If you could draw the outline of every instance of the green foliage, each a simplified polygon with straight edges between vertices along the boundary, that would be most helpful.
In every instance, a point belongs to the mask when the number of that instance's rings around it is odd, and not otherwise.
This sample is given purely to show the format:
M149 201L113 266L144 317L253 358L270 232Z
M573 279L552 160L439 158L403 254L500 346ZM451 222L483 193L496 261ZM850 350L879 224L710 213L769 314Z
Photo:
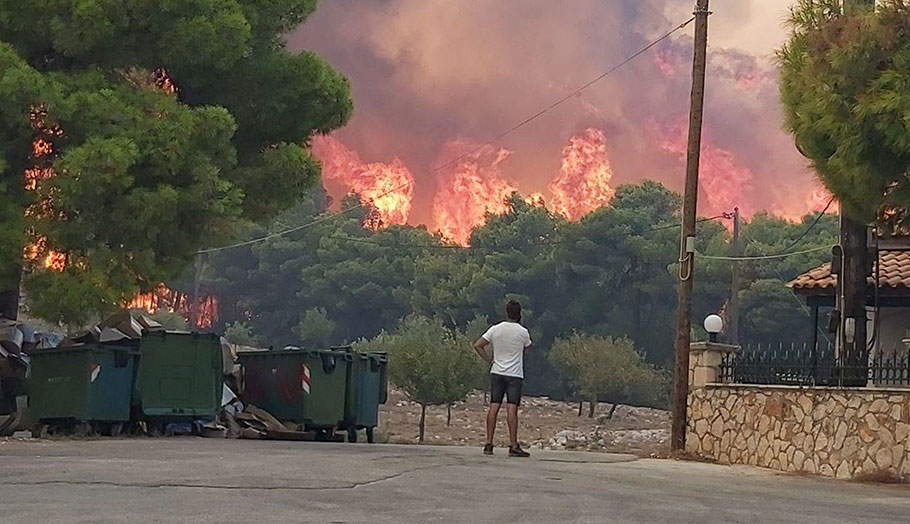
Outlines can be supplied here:
M173 331L185 331L189 329L189 325L186 319L178 314L164 310L159 310L149 317L161 324L166 330ZM144 310L140 310L140 313L145 313Z
M235 322L225 327L223 335L230 343L247 346L256 346L260 344L258 337L255 336L251 327L242 322Z
M178 276L197 249L231 240L241 224L274 217L306 196L318 178L319 164L304 147L313 132L327 132L344 124L353 110L348 82L313 53L293 53L285 47L283 36L315 10L315 0L275 0L266 5L250 0L159 2L1 0L0 5L0 191L0 286L11 285L19 271L22 245L46 236L48 247L67 254L67 271L57 273L35 264L26 283L34 312L49 319L79 324L87 316L114 308L139 290ZM35 132L25 115L36 107L47 108L46 125L59 125L64 134L53 138L54 154L46 159L57 175L39 184L37 191L26 193L22 188ZM154 71L166 72L178 90L174 94L157 85ZM49 211L24 213L32 203L50 204Z
M740 333L742 341L754 341L766 343L798 340L807 341L811 334L812 326L798 301L790 290L785 288L780 280L772 278L757 280L740 292L741 307L744 313L741 317Z
M413 314L438 319L446 328L466 331L469 346L492 322L502 318L506 298L516 298L523 303L523 323L529 327L536 348L525 359L527 394L567 397L576 395L573 385L560 376L547 355L554 341L579 332L597 336L631 339L650 364L667 366L672 356L679 233L679 195L654 182L620 186L610 207L597 210L578 222L569 222L513 197L505 214L491 217L472 234L472 250L455 249L422 227L398 226L374 232L363 227L372 213L368 205L281 237L211 256L207 263L202 286L219 296L225 321L246 321L269 345L297 344L308 330L300 325L303 320L322 327L334 323L332 331L316 329L320 345L338 345L395 330L401 319ZM805 342L810 334L810 318L784 284L795 276L828 260L827 249L797 256L740 263L742 283L741 323L744 342ZM745 255L753 256L831 246L836 237L837 217L823 215L808 235L804 235L818 215L808 215L798 224L761 214L744 224ZM693 322L697 327L706 315L721 310L730 297L731 262L700 258L696 270L699 283L693 298ZM318 192L266 228L250 230L250 239L309 223L315 218L327 216L324 193ZM708 255L729 255L731 237L721 220L699 222L697 250ZM486 371L481 371L475 384L486 388ZM773 300L774 310L764 307L764 299Z
M906 80L910 75L910 5L906 0L884 0L874 9L856 9L844 16L839 0L800 0L791 10L790 24L792 32L788 41L778 52L781 73L780 90L786 113L786 124L795 137L797 146L810 160L825 185L838 199L846 213L861 221L870 222L879 217L895 226L906 224L910 203L910 181L906 176L910 167L910 135L907 131L907 115L910 110L910 85Z
M329 318L324 308L314 308L306 311L302 318L298 327L298 333L302 347L323 348L329 347L332 343L332 339L336 328L336 323Z
M663 407L667 405L668 384L667 377L652 366L646 363L630 339L574 334L568 338L558 340L550 350L550 358L557 367L568 376L581 396L594 402L601 401L639 405Z
M479 362L471 347L472 342L463 333L445 327L441 320L418 316L410 316L403 320L399 327L391 334L382 333L370 342L371 347L389 352L389 377L391 382L405 393L410 399L423 405L445 405L464 400L476 385Z

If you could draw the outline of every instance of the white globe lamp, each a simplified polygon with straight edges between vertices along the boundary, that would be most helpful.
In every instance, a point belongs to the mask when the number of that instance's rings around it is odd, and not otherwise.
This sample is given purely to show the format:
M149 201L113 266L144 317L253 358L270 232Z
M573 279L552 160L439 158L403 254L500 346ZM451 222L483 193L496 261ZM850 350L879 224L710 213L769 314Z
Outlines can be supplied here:
M708 332L710 342L717 342L718 334L723 330L724 324L723 319L717 315L713 314L706 317L704 321L704 329Z

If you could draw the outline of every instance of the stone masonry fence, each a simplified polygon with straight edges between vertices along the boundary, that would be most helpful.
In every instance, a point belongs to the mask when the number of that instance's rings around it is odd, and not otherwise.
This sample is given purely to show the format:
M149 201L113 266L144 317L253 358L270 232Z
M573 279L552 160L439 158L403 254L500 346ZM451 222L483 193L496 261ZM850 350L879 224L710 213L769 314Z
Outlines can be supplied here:
M910 476L910 389L808 387L719 384L717 370L723 354L732 350L727 346L703 344L692 349L691 389L689 397L686 447L688 452L720 463L753 465L791 472L803 472L841 478L883 477L901 479Z

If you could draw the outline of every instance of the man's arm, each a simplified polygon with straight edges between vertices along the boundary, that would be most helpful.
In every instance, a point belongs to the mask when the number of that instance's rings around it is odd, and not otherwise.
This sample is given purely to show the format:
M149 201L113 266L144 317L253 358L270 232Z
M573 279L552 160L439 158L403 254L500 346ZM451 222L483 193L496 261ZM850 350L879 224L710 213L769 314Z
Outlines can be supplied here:
M485 338L481 337L474 343L473 347L476 353L486 362L492 364L492 357L489 356L486 350L490 343Z

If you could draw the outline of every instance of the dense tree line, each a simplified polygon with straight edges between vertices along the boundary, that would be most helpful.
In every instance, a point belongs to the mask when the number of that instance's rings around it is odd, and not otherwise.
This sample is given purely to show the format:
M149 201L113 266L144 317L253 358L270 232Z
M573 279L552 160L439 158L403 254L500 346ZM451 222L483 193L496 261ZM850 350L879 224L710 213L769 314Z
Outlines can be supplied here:
M452 246L423 227L399 226L373 231L362 226L370 221L370 207L357 207L354 195L340 205L348 212L314 223L314 218L327 215L325 194L320 192L267 227L249 232L248 239L308 224L314 225L269 240L213 254L206 259L203 287L220 297L222 322L243 322L263 344L337 345L394 331L402 319L414 314L436 319L450 329L463 329L475 318L500 319L503 302L511 297L524 303L525 321L539 350L529 353L527 389L532 393L571 394L571 385L550 363L547 350L556 340L577 333L629 339L650 363L664 367L671 357L678 248L680 196L657 183L648 181L619 187L611 205L592 212L577 222L570 222L513 194L507 213L491 217L472 232L469 249ZM828 259L826 250L796 256L742 263L741 316L742 338L764 341L806 341L811 332L808 317L784 282ZM759 214L743 226L745 256L757 256L830 245L836 237L836 216L823 216L809 234L799 239L818 216L808 216L799 224ZM696 320L723 309L730 296L731 266L729 261L701 259L698 268L694 313ZM730 237L725 219L703 219L699 224L698 251L707 254L728 254Z
M319 165L306 146L313 133L326 133L346 124L353 110L348 81L313 53L288 50L284 36L316 10L316 0L136 2L0 0L0 316L16 318L22 274L31 315L77 327L113 311L138 293L179 275L199 248L227 242L240 224L270 220L303 199L319 180Z

